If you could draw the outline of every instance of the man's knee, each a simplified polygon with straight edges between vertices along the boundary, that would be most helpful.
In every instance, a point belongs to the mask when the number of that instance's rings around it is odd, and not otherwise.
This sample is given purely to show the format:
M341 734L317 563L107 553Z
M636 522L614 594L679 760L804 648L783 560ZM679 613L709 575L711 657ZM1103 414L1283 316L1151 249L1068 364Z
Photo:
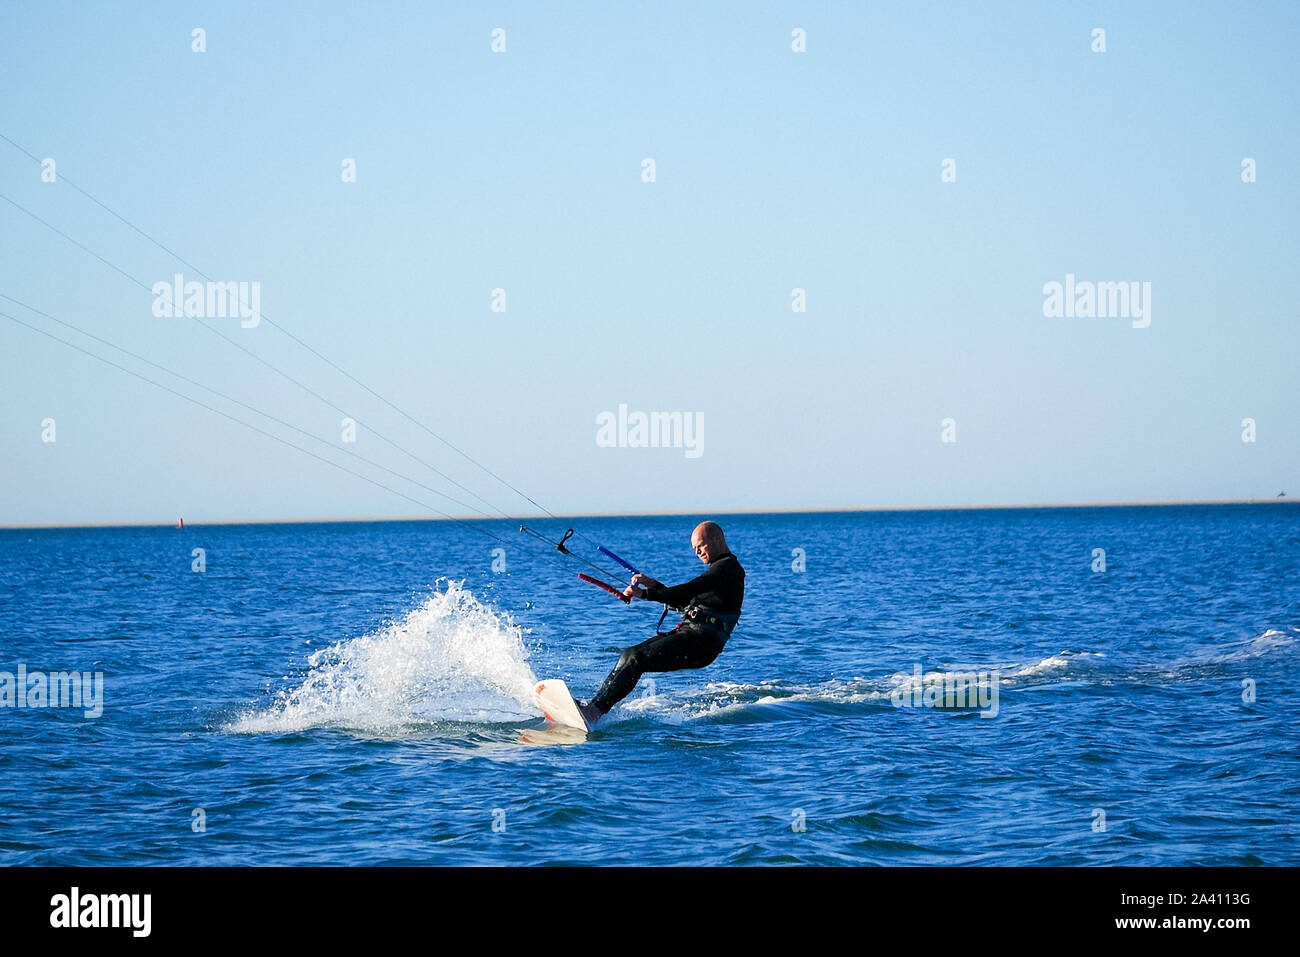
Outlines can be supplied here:
M635 646L623 649L616 666L619 671L630 667L635 667L641 665L640 655Z

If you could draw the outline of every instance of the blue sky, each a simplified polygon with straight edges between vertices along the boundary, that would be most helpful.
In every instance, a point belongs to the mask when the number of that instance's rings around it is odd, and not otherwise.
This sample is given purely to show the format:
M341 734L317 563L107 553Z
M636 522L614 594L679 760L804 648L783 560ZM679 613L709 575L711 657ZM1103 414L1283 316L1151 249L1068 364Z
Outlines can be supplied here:
M1297 7L1292 4L544 4L274 5L5 3L0 9L0 131L214 279L260 282L263 313L556 513L1248 498L1300 493L1297 363ZM428 514L420 507L0 318L0 524ZM0 308L456 515L467 510L340 454L338 413L189 320L155 318L150 293L3 201L0 205L0 291L325 438L318 446L1 300ZM265 323L253 330L216 318L210 324L511 514L531 507ZM39 164L0 140L0 191L147 285L190 270L64 182L43 183ZM1151 282L1151 323L1043 316L1044 283L1078 280ZM619 406L700 416L704 451L598 447L596 417ZM349 449L432 486L466 497L362 427ZM356 159L357 182L340 181L343 158ZM792 29L806 30L807 53L791 52ZM1240 181L1244 157L1256 160L1257 182ZM792 312L792 289L806 289L807 312ZM206 53L191 52L193 28L206 30ZM940 182L944 159L956 160L957 182ZM956 420L956 443L941 442L943 419ZM491 52L492 29L505 30L506 53ZM491 311L492 289L506 290L506 312ZM1106 53L1091 51L1095 27L1106 30ZM1256 442L1241 442L1245 417L1256 420ZM643 159L656 161L656 182L642 182ZM56 420L56 442L42 442L44 419Z

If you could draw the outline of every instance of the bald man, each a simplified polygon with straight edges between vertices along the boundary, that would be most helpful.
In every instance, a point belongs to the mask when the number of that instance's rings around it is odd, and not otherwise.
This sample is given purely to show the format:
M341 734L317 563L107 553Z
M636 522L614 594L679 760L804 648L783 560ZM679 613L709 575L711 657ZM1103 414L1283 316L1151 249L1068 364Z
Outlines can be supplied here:
M634 689L643 673L703 668L713 662L723 649L740 615L743 598L745 571L728 547L721 528L715 522L703 522L692 532L691 543L697 557L708 566L700 576L684 584L668 587L642 574L635 575L624 595L662 603L683 613L682 621L672 631L660 633L633 647L624 649L618 662L589 704L577 703L588 725L592 725Z

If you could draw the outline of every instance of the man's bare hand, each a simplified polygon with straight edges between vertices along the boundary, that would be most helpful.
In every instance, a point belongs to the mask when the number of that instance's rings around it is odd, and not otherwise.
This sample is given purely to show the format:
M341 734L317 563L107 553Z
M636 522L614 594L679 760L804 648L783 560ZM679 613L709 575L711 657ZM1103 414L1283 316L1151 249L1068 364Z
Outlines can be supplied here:
M642 585L658 587L663 587L659 582L641 573L635 573L632 578L632 584L628 586L623 593L626 597L644 599L646 596L646 590L642 587L637 587Z

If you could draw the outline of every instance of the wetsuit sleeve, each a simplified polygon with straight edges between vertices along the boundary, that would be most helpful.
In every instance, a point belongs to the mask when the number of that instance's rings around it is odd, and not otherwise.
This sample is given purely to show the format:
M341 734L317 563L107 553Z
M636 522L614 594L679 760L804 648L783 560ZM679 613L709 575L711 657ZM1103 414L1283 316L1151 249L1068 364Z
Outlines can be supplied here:
M713 587L712 576L707 571L696 578L686 583L670 587L646 586L646 599L655 602L661 603L678 610L685 608L698 595L711 591Z

